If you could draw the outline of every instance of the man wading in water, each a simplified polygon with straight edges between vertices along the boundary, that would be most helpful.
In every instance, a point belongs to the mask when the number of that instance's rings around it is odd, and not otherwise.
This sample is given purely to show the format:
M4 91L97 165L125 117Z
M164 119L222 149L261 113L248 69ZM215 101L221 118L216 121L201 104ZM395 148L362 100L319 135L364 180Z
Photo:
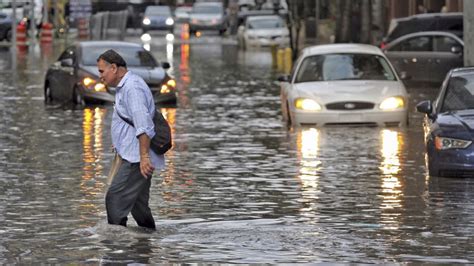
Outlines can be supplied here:
M112 142L116 151L116 159L121 162L117 172L113 175L113 179L106 196L106 204L108 223L126 226L128 214L131 212L138 225L149 229L156 230L155 222L149 206L149 194L151 183L151 179L154 169L164 169L164 155L157 155L150 148L150 140L155 134L153 120L155 105L150 89L142 78L127 70L126 62L115 50L109 50L98 56L97 65L101 79L107 86L116 87L115 107L112 119ZM133 126L124 121L122 117L132 122Z

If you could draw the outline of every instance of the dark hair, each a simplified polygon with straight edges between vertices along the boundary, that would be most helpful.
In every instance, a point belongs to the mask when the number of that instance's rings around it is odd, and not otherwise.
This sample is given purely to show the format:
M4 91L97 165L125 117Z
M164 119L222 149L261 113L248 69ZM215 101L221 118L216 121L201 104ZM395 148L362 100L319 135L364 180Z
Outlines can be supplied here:
M103 53L97 58L97 62L102 59L103 60L110 64L115 64L119 67L126 67L126 63L125 61L120 54L119 54L112 49L109 49Z

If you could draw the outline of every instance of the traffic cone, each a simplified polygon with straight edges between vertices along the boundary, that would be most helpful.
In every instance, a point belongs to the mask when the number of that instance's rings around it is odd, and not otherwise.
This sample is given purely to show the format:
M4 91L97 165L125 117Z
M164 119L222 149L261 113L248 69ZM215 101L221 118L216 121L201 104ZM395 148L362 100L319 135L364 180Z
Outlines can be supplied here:
M23 23L21 23L17 25L17 29L16 36L17 47L20 52L26 52L28 48L27 41L27 29L25 24Z
M42 24L40 39L41 43L51 43L53 40L53 24L51 23L46 22Z

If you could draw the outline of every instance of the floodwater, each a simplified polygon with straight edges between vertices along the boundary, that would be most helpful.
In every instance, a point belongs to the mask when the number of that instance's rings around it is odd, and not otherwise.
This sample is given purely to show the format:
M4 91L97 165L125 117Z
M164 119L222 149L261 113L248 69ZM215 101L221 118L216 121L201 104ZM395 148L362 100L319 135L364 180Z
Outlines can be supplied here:
M0 50L0 171L0 263L142 263L303 263L326 262L383 263L399 262L454 263L474 263L474 179L430 178L427 174L420 114L414 112L415 103L423 99L434 99L437 89L428 87L410 87L410 125L406 128L388 128L344 127L287 129L281 121L277 72L271 67L271 56L267 50L241 51L233 42L223 41L217 36L203 37L188 43L151 45L151 50L158 59L170 61L180 90L177 107L162 108L171 125L174 135L174 149L167 153L167 169L153 177L151 204L159 230L153 234L139 229L130 216L128 228L107 225L104 198L107 187L106 178L112 156L110 134L111 104L76 109L69 105L44 105L42 84L46 67L54 61L63 47L35 48L26 55L18 54L18 72L10 72L10 52Z

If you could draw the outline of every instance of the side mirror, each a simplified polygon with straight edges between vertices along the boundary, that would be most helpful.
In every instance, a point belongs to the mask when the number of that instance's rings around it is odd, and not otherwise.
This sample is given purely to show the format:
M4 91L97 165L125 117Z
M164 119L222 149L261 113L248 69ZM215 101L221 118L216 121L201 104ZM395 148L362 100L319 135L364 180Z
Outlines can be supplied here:
M169 63L167 62L162 62L161 66L165 69L169 69L171 67Z
M283 76L279 76L278 79L279 82L289 82L290 80L290 76L288 75L281 75Z
M60 61L60 65L63 67L72 67L73 65L73 60L70 58L65 58L67 59L63 59Z
M426 100L417 104L416 109L418 112L426 114L428 117L433 119L437 116L433 113L433 109L431 101L427 100Z
M461 54L463 52L463 48L459 46L455 46L451 47L451 52L455 54Z
M411 78L410 74L409 76L408 73L406 71L402 71L400 74L400 78L403 80L410 80Z

